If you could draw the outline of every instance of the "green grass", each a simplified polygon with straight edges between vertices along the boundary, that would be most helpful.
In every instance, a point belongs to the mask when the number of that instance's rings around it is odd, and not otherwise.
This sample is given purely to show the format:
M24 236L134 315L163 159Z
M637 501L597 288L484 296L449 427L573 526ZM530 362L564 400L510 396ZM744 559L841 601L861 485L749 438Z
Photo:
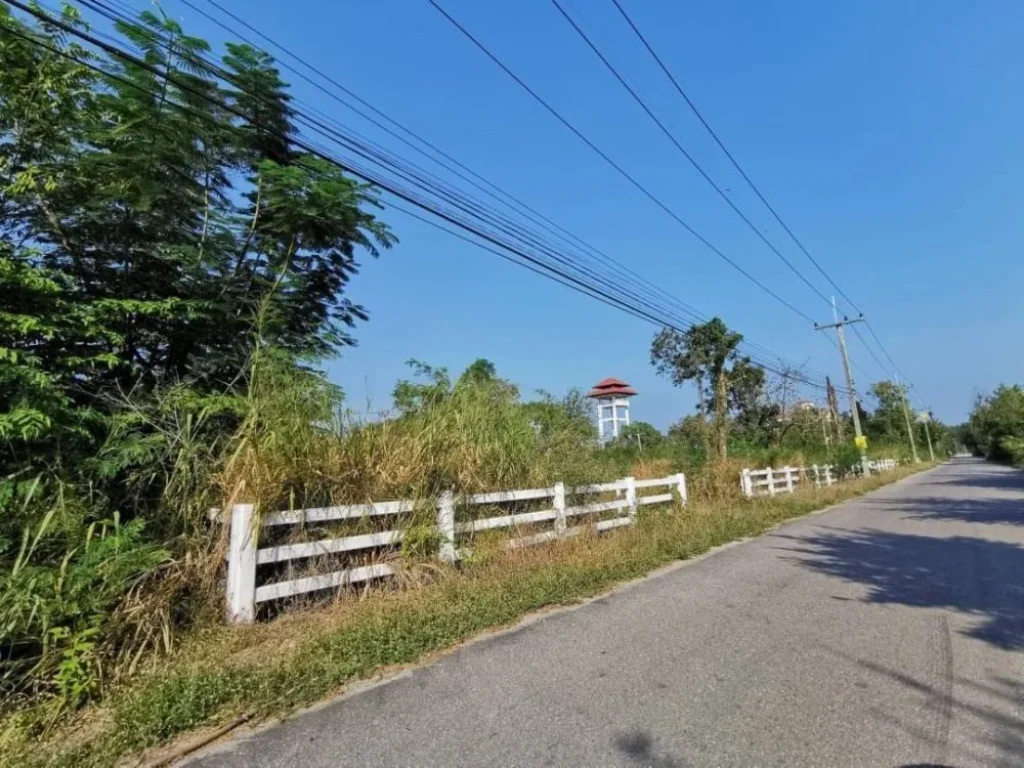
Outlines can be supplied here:
M73 765L77 768L113 764L122 756L167 742L194 729L221 723L241 713L252 713L256 719L282 714L337 692L347 683L389 666L412 663L490 628L507 625L538 609L577 602L675 560L690 558L720 544L764 532L779 523L867 491L915 471L903 469L888 475L776 498L692 506L684 511L650 511L636 527L600 537L587 537L512 554L485 556L461 571L446 570L428 584L402 591L379 590L362 599L342 599L330 606L296 612L256 627L210 629L186 641L173 657L153 662L150 668L104 703L40 736L37 712L23 713L0 725L0 765Z

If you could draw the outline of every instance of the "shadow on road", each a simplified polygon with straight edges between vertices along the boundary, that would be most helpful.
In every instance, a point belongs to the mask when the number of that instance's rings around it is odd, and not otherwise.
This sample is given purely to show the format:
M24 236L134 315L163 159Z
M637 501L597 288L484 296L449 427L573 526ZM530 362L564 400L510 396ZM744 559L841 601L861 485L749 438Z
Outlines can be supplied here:
M790 538L792 560L809 569L869 587L866 601L874 603L943 608L977 617L977 624L965 634L1005 649L1024 649L1024 549L1013 544L968 537L939 538L879 531L852 531L836 529L834 533Z
M977 737L974 742L962 742L957 746L958 758L969 757L972 764L987 764L997 766L1020 766L1020 756L1024 754L1024 721L1015 714L1024 695L1024 685L1019 681L998 677L985 683L962 677L956 677L951 680L952 688L963 692L959 696L951 697L950 692L874 661L851 657L845 653L833 650L836 655L869 672L889 679L912 691L923 709L963 721L974 721L982 727L975 730ZM871 713L878 719L892 723L924 742L936 743L934 734L924 733L914 726L899 720L881 704ZM948 768L946 763L919 763L903 765L899 768ZM993 762L993 752L1001 758Z
M640 729L635 729L620 734L614 738L615 748L632 764L646 768L685 768L688 764L670 755L656 753L654 746L654 740L647 731Z
M1024 496L1024 472L1007 467L974 459L957 461L943 469L940 473L927 481L931 484L1014 492Z
M954 521L995 524L1024 525L1024 472L968 459L972 463L969 470L965 464L962 468L953 467L926 479L919 485L922 490L934 488L936 495L910 498L867 498L857 502L862 506L902 514L918 520ZM980 491L972 498L957 498L950 486Z
M921 497L910 501L896 501L884 499L864 499L859 502L860 506L876 508L904 515L917 520L954 521L973 523L1024 525L1024 500L1013 498L998 498L959 500L946 497Z

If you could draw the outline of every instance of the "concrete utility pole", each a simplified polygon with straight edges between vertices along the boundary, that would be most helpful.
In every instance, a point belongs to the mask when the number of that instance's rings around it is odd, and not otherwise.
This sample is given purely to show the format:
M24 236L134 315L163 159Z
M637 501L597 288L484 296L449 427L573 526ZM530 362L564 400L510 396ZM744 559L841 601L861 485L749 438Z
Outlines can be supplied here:
M834 320L832 324L822 326L815 322L814 326L816 330L836 329L849 395L857 445L860 450L862 467L864 476L870 475L870 469L860 422L858 400L847 351L844 329L845 325L864 321L863 315L852 319L845 317L839 321L834 298L832 298Z
M901 395L901 401L905 418L907 430L912 452L913 459L915 463L919 463L919 459L916 447L916 442L914 438L911 420L907 400L905 388L900 384L898 376L894 374L897 387Z
M926 436L929 452L931 462L935 463L935 458L932 441L930 435L930 427L929 429L930 416L930 412L922 412L920 419L923 423L925 428Z

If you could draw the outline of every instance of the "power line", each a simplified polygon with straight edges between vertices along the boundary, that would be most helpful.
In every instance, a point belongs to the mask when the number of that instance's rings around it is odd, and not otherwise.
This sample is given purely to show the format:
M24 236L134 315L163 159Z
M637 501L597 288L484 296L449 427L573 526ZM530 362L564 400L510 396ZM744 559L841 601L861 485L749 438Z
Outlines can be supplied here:
M280 62L284 67L387 133L486 194L524 216L572 247L577 243L597 258L632 276L643 284L641 292L654 300L674 305L701 321L706 321L707 317L661 289L629 268L583 240L488 180L430 142L387 115L373 105L272 39L252 25L233 14L214 0L206 1L308 69L314 72L388 122L415 139L514 203L510 204L457 170L431 156L419 147L354 107L336 94L284 62ZM187 0L182 0L188 6L233 35L253 46L251 41ZM782 362L787 362L775 353L753 342L744 342L743 346L759 350Z
M221 69L218 74L223 78L231 82L230 77L231 79L230 73L226 73ZM210 65L210 61L204 61L204 66L208 69L212 70L217 69ZM367 154L363 151L362 151L357 147L353 147L361 156L367 157ZM773 353L769 353L774 357L775 357L784 364L784 359ZM759 364L772 371L772 369L764 364L758 359ZM140 28L139 29L147 34L153 35L152 31L148 31ZM316 124L318 129L323 130L325 126ZM751 354L752 358L756 360L759 358L756 354ZM466 210L464 205L460 204L459 206L461 210ZM299 116L307 120L308 123L308 119L300 113ZM335 136L336 141L342 137ZM404 175L404 177L409 178L408 174ZM673 325L671 322L664 325ZM417 179L410 179L416 182L417 182ZM508 231L505 227L501 227L506 231ZM130 19L129 18L129 23L132 23ZM556 254L555 256L557 259L558 257ZM603 281L606 283L608 281ZM561 259L559 260L565 261ZM617 288L617 286L614 287Z
M580 26L568 13L558 0L551 0L552 4L615 78L677 149L712 188L729 206L758 238L806 285L824 302L829 303L829 298L810 282L805 275L790 262L785 256L743 212L711 177L660 119L637 92L625 79Z
M825 270L768 200L732 154L683 88L667 66L624 8L619 0L611 0L627 24L691 110L750 188L805 256L828 282L857 313L864 314L856 304ZM895 371L899 373L898 367L870 323L866 323L869 332ZM874 357L874 351L869 349Z
M453 202L462 210L483 218L493 225L496 218L500 230L541 249L549 256L571 268L578 270L614 289L620 289L620 285L588 268L582 268L567 261L561 254L553 252L549 241L538 240L536 235L529 234L523 235L523 230L504 216L483 211L471 201L450 188L446 188L442 195L448 202ZM435 177L420 175L426 172L414 165L406 164L382 156L380 148L376 147L371 153L376 156L377 162L389 164L392 168L396 168L402 177L427 191L430 183L447 186ZM111 20L126 23L135 23L125 15L108 11L107 3L79 0ZM203 59L200 63L206 68L231 82L231 74ZM331 132L335 140L348 141L337 133L340 129L332 127ZM685 305L681 305L690 314L699 318L699 313ZM300 119L309 120L300 110L294 110ZM155 40L158 36L150 30L143 30ZM367 152L356 148L364 157L368 157ZM361 137L371 147L375 147L372 142ZM636 293L626 294L637 299ZM317 123L321 129L326 127Z
M884 373L887 369L886 365L881 360L877 354L867 343L865 339L856 326L851 326L855 334L861 343L871 356L879 367L880 370Z
M669 69L636 25L618 0L611 0L629 26L710 135L755 194L798 247L828 282L850 305L857 313L861 311L824 269L797 237L765 197L703 116Z
M503 249L532 264L541 266L549 278L556 270L513 245L501 241L491 234L462 220L457 216L424 202L400 187L353 163L341 161L316 149L303 141L278 134L278 138L289 138L292 144L318 157L339 168L376 185L393 195L412 203L443 220ZM247 119L244 114L230 104L188 86L175 79L168 73L162 73L147 62L125 52L116 46L105 43L91 35L15 1L11 0L11 5L97 47L111 55L175 84L179 90L199 97L242 119ZM574 289L593 297L598 296L612 302L614 306L647 319L658 325L666 325L663 319L643 311L637 313L636 308L572 277L561 274ZM9 30L18 36L86 66L110 79L144 91L142 87L135 83L34 38ZM172 105L196 116L195 111L173 101ZM780 373L770 366L758 363L763 368L776 373ZM806 379L806 385L820 387L818 383ZM199 114L203 119L209 116Z
M891 363L893 370L905 380L907 380L900 371L892 357L888 352L881 340L870 323L866 323L868 330L889 362Z
M378 184L390 193L430 212L434 215L506 250L514 253L529 263L523 263L499 251L412 213L390 202L389 206L438 227L475 245L505 258L598 300L658 325L664 325L663 321L565 275L553 275L549 273L550 267L546 267L530 256L498 241L484 231L473 229L440 210L428 208L421 202L402 190L381 184L366 171L351 163L344 164L303 142L293 140L292 143L310 153L335 165L345 171L374 184ZM69 59L123 85L136 88L150 96L156 96L156 92L146 89L127 79L113 74L95 65L36 39L13 30L7 30L10 34ZM59 24L51 17L36 16L58 26L65 31L102 48L112 55L123 58L155 75L161 74L129 54L119 51L108 50L107 45L66 25ZM172 106L198 117L204 117L178 103L168 101ZM231 111L231 107L225 102L210 98L211 103ZM32 12L14 0L6 0L11 4L27 12ZM192 95L203 95L194 90ZM306 170L315 170L306 166Z
M765 285L695 230L684 220L593 142L586 135L545 100L478 39L446 11L434 0L427 0L437 11L547 111L644 195L671 217L702 244L739 272L746 278L777 301L807 321L813 322L812 318L781 297Z
M650 290L644 290L648 295L652 292L704 322L708 317L661 289L622 263L617 261L548 218L518 198L497 186L441 149L436 145L389 116L327 74L213 0L207 0L208 3L347 95L381 118L457 167L453 168L429 154L421 147L400 135L311 78L284 62L278 62L285 68L372 124L494 199L514 209L568 244L575 242L599 259L635 278ZM188 0L182 0L184 4L231 34L257 48L252 42ZM760 350L784 362L782 358L758 344L747 341L744 346ZM467 178L466 174L478 179L485 187Z

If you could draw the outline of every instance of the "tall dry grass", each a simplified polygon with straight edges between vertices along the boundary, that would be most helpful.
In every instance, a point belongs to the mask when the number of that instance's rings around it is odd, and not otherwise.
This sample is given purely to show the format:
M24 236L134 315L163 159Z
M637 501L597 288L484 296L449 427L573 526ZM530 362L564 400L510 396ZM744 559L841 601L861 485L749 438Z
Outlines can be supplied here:
M605 535L585 535L546 546L508 552L498 548L458 569L440 566L431 581L409 590L375 589L359 600L349 599L280 617L277 621L242 629L213 628L190 637L170 661L152 664L142 676L88 720L91 727L76 732L64 729L41 741L26 737L26 729L12 725L0 740L0 764L89 766L114 764L130 752L161 743L191 729L228 720L243 711L271 717L328 695L353 679L372 674L383 666L412 662L485 629L511 623L530 611L577 601L673 560L690 557L724 542L760 533L787 519L863 492L919 468L904 468L887 477L874 477L819 489L808 487L791 494L732 503L693 502L685 509L642 509L638 525Z
M537 487L561 480L569 484L589 482L597 477L601 469L592 457L594 443L580 440L578 430L538 429L527 410L503 387L486 382L452 388L452 392L400 417L362 422L344 411L338 394L326 382L313 376L302 376L270 359L252 375L246 417L233 441L218 482L226 503L245 500L266 509L367 502L399 498L431 498L445 489L468 493L498 489Z
M622 447L598 451L585 409L549 399L524 405L508 382L480 377L444 385L396 417L365 422L345 412L342 393L317 372L262 346L232 395L199 395L182 386L137 403L127 396L118 425L96 458L97 469L122 489L120 496L100 498L87 487L58 486L33 497L21 513L31 524L11 572L0 578L0 676L0 711L52 700L57 711L102 697L157 655L172 653L180 639L220 623L227 527L209 512L239 501L254 502L260 515L277 510L404 498L422 499L423 514L403 522L413 530L400 552L368 552L367 561L400 558L406 587L435 580L432 499L444 489L462 493L547 486L561 480L568 488L630 475L643 479L686 471L691 501L718 504L739 497L738 472L751 458L704 465L699 455L673 446L640 454ZM381 521L354 521L332 535L368 532ZM339 563L325 559L295 567L337 569ZM488 545L483 537L473 545L482 556Z

